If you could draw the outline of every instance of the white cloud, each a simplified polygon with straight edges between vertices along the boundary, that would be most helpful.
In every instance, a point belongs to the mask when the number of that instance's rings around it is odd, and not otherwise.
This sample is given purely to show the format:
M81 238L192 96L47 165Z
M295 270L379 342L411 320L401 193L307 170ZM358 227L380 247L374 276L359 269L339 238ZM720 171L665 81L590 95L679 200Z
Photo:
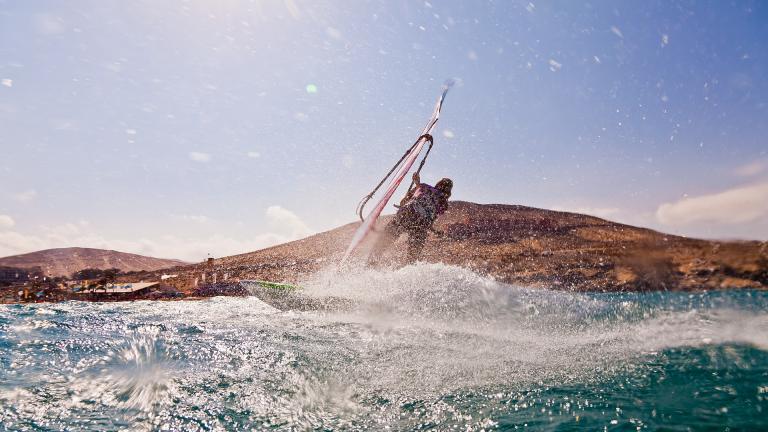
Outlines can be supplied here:
M0 231L0 257L3 257L23 253L32 252L37 250L46 249L46 243L40 238L36 236L29 236L13 231Z
M54 228L49 231L30 235L14 231L0 231L0 257L59 247L87 247L114 250L162 258L173 258L193 262L201 260L209 253L213 256L219 257L254 251L292 240L292 238L273 233L257 234L250 238L235 238L218 235L202 238L187 238L168 235L155 239L143 238L126 240L122 239L108 239L96 233L80 231L76 233L71 230L71 225L62 229Z
M259 152L253 151L249 151L251 152L247 152L247 157L255 159L260 157L261 156Z
M87 247L113 250L163 258L174 258L192 262L201 260L208 254L218 257L250 252L305 237L314 233L295 213L279 206L270 206L265 212L271 231L258 234L245 238L216 235L195 238L166 235L155 238L121 239L109 238L93 231L87 222L69 223L53 226L41 226L32 234L0 229L0 257L59 247ZM187 220L200 222L209 220L204 216L186 215ZM0 217L0 228L3 223Z
M63 21L60 17L54 15L46 14L40 14L35 17L35 26L38 32L44 35L53 35L61 33L66 30Z
M180 215L179 218L184 219L182 220L189 221L199 223L205 223L209 221L209 217L202 215Z
M455 137L455 135L453 131L448 129L445 129L443 132L443 136L450 139Z
M3 78L0 82L3 86L9 87L9 88L13 86L13 80L8 78Z
M342 33L338 29L331 27L327 27L326 30L326 34L330 37L337 40L341 40L342 38Z
M0 214L0 229L3 228L10 228L14 226L15 225L15 221L9 216Z
M42 226L41 231L45 233L48 237L55 238L68 238L74 236L82 234L81 227L76 224L72 223L66 223L61 225L53 226Z
M551 208L552 210L559 211L576 213L590 215L606 219L612 218L617 216L620 211L618 208L608 207L564 207L556 206Z
M736 224L750 222L760 219L768 218L768 183L760 183L751 185L733 188L722 192L694 197L687 197L672 203L666 203L659 206L656 213L656 217L659 222L666 225L677 226L689 225L697 223Z
M735 174L742 177L749 177L757 175L765 171L768 167L768 161L762 160L757 160L735 168Z
M206 153L198 152L190 152L189 154L189 158L194 161L199 162L205 163L210 161L211 157L211 155Z
M622 39L624 38L623 34L619 28L615 26L612 26L610 29L612 33L613 33L618 37Z
M31 189L13 194L12 198L19 202L25 203L33 201L36 198L37 194L36 190L32 189Z
M274 205L267 208L266 215L271 228L275 230L280 234L284 235L292 239L299 239L310 235L314 233L296 214L280 206Z

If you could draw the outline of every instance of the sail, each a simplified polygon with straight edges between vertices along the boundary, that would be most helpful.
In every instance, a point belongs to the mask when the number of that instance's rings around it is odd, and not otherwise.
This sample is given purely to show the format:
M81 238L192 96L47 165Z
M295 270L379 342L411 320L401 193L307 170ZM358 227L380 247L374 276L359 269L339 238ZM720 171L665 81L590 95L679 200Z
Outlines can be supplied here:
M354 235L342 259L341 264L345 262L353 251L357 248L371 231L383 210L417 159L425 144L429 141L424 135L431 135L438 121L443 101L448 91L452 86L454 82L450 81L445 84L442 92L435 106L431 117L421 134L419 140L397 170L384 193L379 199L371 211L357 230Z

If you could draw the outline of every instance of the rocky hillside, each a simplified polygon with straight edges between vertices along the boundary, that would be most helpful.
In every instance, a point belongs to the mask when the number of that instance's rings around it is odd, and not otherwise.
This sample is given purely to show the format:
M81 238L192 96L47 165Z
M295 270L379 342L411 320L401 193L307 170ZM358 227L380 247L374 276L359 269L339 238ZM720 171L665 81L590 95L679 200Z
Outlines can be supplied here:
M423 255L423 260L467 267L509 283L569 290L689 290L735 288L768 288L768 243L710 241L686 238L621 224L586 215L546 210L514 205L486 205L455 201L435 226L447 234L444 238L430 237ZM353 223L305 239L245 254L217 259L212 264L199 264L184 268L172 283L181 289L188 290L205 275L206 282L250 278L297 283L305 275L338 262L358 224ZM402 237L386 257L394 267L404 260L405 245Z
M163 259L109 250L72 247L74 248L61 248L44 250L25 254L0 258L0 266L12 267L25 269L39 267L45 275L60 276L68 276L77 271L88 268L96 268L100 269L117 268L125 272L147 270L148 271L189 264L182 261L170 259Z

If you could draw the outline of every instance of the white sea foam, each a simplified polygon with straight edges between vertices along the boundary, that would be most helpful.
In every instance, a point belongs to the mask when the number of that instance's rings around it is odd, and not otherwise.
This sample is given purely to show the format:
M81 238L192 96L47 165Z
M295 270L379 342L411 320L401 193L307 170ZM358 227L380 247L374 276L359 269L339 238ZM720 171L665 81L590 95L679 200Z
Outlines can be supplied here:
M584 294L520 288L492 280L465 269L437 264L419 264L394 271L358 270L344 273L332 272L322 273L304 282L306 294L316 297L334 296L351 300L355 307L332 313L318 314L315 319L352 325L357 338L348 349L357 349L362 355L379 356L375 368L364 364L359 371L365 381L392 388L445 391L455 387L488 383L524 383L589 378L620 370L647 355L664 349L729 343L748 344L766 350L768 315L731 309L699 310L677 310L640 304L636 301L609 302ZM418 382L412 382L407 377L418 377Z

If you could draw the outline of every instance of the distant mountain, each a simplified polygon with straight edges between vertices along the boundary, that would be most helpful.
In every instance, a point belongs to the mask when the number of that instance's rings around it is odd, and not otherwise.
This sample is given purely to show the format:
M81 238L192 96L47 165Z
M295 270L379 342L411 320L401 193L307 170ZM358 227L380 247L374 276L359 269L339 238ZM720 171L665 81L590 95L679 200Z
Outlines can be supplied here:
M452 201L447 213L437 219L436 228L447 233L444 238L429 236L422 260L462 266L512 284L582 291L694 290L736 288L768 289L768 242L750 241L731 242L691 239L613 222L587 215L547 210L516 205L486 204ZM347 225L300 240L249 253L217 259L212 263L191 265L175 272L180 275L171 282L180 289L187 291L206 274L206 281L250 278L300 283L301 278L323 268L336 266L359 223ZM402 237L394 246L386 258L395 263L402 262L406 246Z
M110 250L73 247L50 249L24 254L0 258L0 266L30 269L29 268L39 267L45 275L60 276L68 276L77 271L87 268L96 268L100 269L117 268L124 272L144 270L149 271L189 264L180 260L156 258Z

